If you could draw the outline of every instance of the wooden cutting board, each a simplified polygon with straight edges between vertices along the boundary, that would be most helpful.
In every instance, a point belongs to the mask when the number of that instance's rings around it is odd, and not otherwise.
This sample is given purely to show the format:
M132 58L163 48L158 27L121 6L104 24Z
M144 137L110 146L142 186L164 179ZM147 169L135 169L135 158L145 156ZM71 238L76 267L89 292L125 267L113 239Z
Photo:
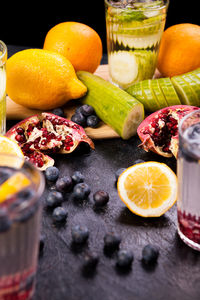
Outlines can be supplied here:
M26 108L18 104L17 104L13 101L7 96L7 119L10 120L22 120L35 114L41 113L41 111L39 110L34 110ZM99 139L116 138L120 136L111 128L107 125L102 122L101 123L98 128L95 129L91 128L86 128L85 130L88 136L92 138L93 139ZM77 102L76 101L72 101L65 105L64 109L66 116L66 118L70 119L75 110L77 106ZM100 65L96 71L95 74L107 80L109 79L108 67L107 63L106 65Z

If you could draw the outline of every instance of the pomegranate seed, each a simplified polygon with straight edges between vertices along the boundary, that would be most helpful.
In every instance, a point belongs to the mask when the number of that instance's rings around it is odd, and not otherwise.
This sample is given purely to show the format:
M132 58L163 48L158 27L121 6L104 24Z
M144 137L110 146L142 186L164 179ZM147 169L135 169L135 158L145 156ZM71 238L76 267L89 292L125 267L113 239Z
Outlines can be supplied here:
M24 134L24 129L20 127L16 129L16 132L21 135L22 134Z
M25 136L23 135L18 134L18 136L17 134L15 138L16 140L17 141L20 143L26 142L25 141Z

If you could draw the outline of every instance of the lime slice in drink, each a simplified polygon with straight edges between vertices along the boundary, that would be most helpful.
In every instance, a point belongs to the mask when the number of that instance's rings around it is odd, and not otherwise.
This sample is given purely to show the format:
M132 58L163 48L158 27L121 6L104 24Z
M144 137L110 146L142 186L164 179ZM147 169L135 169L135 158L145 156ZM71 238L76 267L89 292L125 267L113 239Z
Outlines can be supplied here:
M125 88L135 81L138 75L138 63L136 58L133 52L125 51L119 51L117 52L111 53L110 57L109 58L109 70L111 78L115 84L116 82L120 87Z

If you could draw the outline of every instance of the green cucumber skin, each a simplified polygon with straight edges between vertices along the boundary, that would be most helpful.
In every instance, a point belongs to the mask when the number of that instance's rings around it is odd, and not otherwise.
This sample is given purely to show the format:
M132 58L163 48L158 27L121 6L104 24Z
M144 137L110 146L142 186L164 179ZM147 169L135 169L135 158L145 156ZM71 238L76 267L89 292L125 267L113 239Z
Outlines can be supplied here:
M183 79L182 75L178 75L180 76L173 76L171 79L172 82L179 96L181 103L184 104L195 106L198 106L198 100L196 96L188 83Z
M130 86L129 88L125 89L125 91L135 98L144 105L144 107L145 111L149 111L149 112L151 111L151 107L149 105L147 100L146 102L146 96L143 91L142 88L141 83L142 85L142 81L141 81L137 83L134 83L136 84Z
M170 79L171 78L160 78L159 77L158 82L167 102L168 106L177 105L181 105L181 102L173 85Z
M105 123L109 125L124 139L123 135L125 123L129 114L133 109L134 106L140 107L141 113L141 119L144 119L144 109L143 104L133 97L126 92L107 81L96 75L83 71L78 71L77 74L78 78L85 84L88 89L87 94L80 100L84 103L93 106L97 114L101 120Z

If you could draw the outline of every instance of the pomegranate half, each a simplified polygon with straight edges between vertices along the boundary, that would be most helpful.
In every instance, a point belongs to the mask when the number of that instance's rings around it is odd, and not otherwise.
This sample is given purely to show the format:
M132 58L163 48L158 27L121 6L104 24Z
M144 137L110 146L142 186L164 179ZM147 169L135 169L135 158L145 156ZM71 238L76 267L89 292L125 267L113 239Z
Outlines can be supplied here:
M28 118L18 123L9 130L6 134L6 136L18 142L24 154L25 158L37 166L40 170L44 170L48 167L54 165L54 160L46 154L55 153L70 153L74 151L81 142L88 143L90 147L94 149L94 145L92 141L86 134L83 128L77 124L71 121L53 114L49 113L43 113L40 115L35 115Z
M178 147L178 125L180 121L184 116L192 111L199 109L198 107L185 105L176 105L174 106L167 107L153 113L146 118L144 120L138 127L137 132L139 137L142 142L139 146L148 152L150 150L156 153L165 157L171 157L174 155L177 159Z

